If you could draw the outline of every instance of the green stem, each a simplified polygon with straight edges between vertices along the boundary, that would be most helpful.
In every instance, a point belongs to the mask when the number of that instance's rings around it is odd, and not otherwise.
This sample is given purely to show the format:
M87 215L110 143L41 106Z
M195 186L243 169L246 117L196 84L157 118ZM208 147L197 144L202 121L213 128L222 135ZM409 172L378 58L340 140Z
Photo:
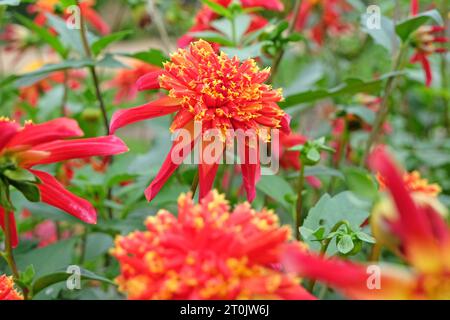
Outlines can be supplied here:
M197 171L193 179L190 191L191 191L192 195L192 197L194 197L198 186L199 180L199 172Z
M99 79L94 65L88 67L92 78L94 83L95 91L96 95L103 118L105 129L106 134L108 135L110 134L109 127L109 122L104 101L101 93ZM81 13L80 18L80 34L82 42L86 57L92 59L92 53L87 39L87 35L86 24L84 16ZM79 7L79 0L78 0L76 2Z
M362 167L366 165L367 159L369 155L373 145L377 139L385 122L390 110L389 98L393 91L396 85L396 81L398 76L397 74L393 74L386 82L383 100L379 111L376 118L371 132L367 141L363 155L361 159L360 166ZM404 57L407 51L409 45L408 41L402 44L402 45L396 57L392 71L395 73L403 69L404 65Z
M295 231L296 239L300 241L300 229L302 217L303 196L302 195L304 187L305 175L305 167L306 166L302 165L300 171L299 177L298 180L297 193L296 212L295 227Z
M283 57L285 52L285 48L283 47L278 51L273 60L272 67L272 71L270 77L268 81L270 83L272 83L279 68L280 63ZM293 8L294 16L290 23L288 30L288 35L290 35L293 31L298 20L300 9L301 0L296 0Z

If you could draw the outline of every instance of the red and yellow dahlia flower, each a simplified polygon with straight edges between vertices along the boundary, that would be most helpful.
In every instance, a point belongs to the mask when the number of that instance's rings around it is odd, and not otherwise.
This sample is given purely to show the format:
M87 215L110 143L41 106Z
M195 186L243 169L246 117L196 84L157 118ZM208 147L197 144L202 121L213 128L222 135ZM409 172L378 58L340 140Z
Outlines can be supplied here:
M17 123L6 118L0 118L0 178L8 180L5 171L13 171L19 169L25 169L39 179L38 187L40 192L41 201L60 209L87 223L96 223L96 212L93 206L87 201L74 195L68 191L51 175L43 171L35 170L32 166L54 163L66 160L96 156L106 156L123 153L128 150L125 144L118 138L114 136L109 136L81 139L65 140L68 138L79 137L83 134L76 121L68 118L60 118L40 124L27 123L22 127ZM18 239L13 212L6 212L0 206L0 225L4 230L4 215L9 213L10 229L13 246L17 245Z
M207 161L199 160L200 197L204 196L211 190L220 160L227 144L230 140L229 131L239 132L252 132L255 137L263 139L270 138L259 133L267 129L280 129L289 134L289 116L276 104L282 99L281 90L273 90L271 86L263 83L270 75L269 69L260 70L254 60L250 59L241 63L236 57L230 58L223 52L218 55L207 41L199 40L186 49L180 49L171 56L171 61L165 63L163 69L150 73L139 80L138 85L141 90L150 89L165 89L169 91L168 96L141 106L116 112L112 118L110 131L114 132L119 128L138 121L176 113L170 129L174 131L181 129L190 133L189 142L183 137L177 137L158 174L144 193L150 202L156 195L170 176L196 145L201 145L204 149L212 145L222 150L213 155L214 159ZM260 174L260 161L248 161L250 153L259 155L259 143L251 144L247 141L239 149L244 184L248 200L252 201L256 194L256 184ZM206 137L207 134L217 130L221 138L219 142ZM194 130L198 124L202 130ZM174 157L182 160L174 161Z
M12 278L5 275L0 275L0 301L3 300L23 300L23 298L22 294L17 291L14 287L14 282Z
M121 274L116 280L119 285L119 290L125 293L129 299L307 299L314 298L299 285L297 279L281 271L279 267L279 257L281 248L290 239L290 228L278 226L278 218L273 212L265 210L259 212L253 211L248 203L240 204L230 213L230 207L225 198L214 190L209 193L198 204L194 204L191 196L182 194L178 200L178 216L174 215L165 210L159 211L156 216L150 216L146 221L147 231L137 231L125 236L118 236L112 254L120 262Z
M340 291L349 298L358 299L450 299L450 230L442 215L447 210L433 197L433 201L424 201L423 197L416 198L414 193L409 190L400 171L383 149L379 148L371 154L370 161L371 167L382 175L386 187L390 194L393 204L393 208L388 208L383 220L385 231L390 233L391 237L398 241L396 251L405 262L409 264L410 268L391 265L365 265L334 259L328 259L313 253L307 253L293 245L288 246L285 255L285 264L288 270L303 276L319 280L324 282ZM377 275L369 271L375 266L380 268L378 286L371 282L371 275ZM375 234L378 242L385 241Z

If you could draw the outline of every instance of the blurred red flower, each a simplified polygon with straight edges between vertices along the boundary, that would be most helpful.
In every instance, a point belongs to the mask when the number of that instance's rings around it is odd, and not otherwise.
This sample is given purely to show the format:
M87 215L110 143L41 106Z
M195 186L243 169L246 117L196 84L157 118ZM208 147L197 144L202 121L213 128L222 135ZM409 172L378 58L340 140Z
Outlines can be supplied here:
M125 144L118 138L114 136L109 136L81 139L63 140L68 138L79 137L83 134L76 121L68 118L61 118L38 124L27 123L22 127L13 121L5 118L0 118L0 162L3 168L8 168L8 170L24 169L30 172L40 180L38 187L40 191L41 201L60 209L87 223L96 223L96 211L90 203L83 199L76 196L68 191L51 175L43 171L32 169L33 166L38 165L54 163L71 159L84 158L94 156L107 156L122 153L128 150ZM4 214L10 214L12 242L14 246L18 244L18 239L13 212L6 212L0 206L0 224L4 230Z
M80 3L80 12L92 26L95 29L102 35L110 34L110 27L95 10L93 7L95 6L95 0L81 0ZM53 14L57 13L58 9L58 5L60 5L60 1L56 0L37 0L36 2L28 6L28 12L32 14L36 14L34 21L37 25L42 26L46 23L47 19L46 14ZM65 13L64 15L66 18L70 15Z
M289 241L291 230L287 227L279 227L278 218L272 211L263 210L259 212L253 211L248 203L240 204L231 213L229 204L223 196L212 190L198 204L194 204L190 195L181 195L178 200L178 216L174 215L165 210L159 211L157 215L148 217L146 223L147 231L137 231L125 236L118 236L112 255L120 262L121 274L116 280L119 285L119 290L127 294L129 299L314 299L311 295L298 284L299 280L279 270L279 257L281 246Z
M351 25L342 20L342 14L350 10L351 6L344 0L306 0L301 2L301 3L295 27L296 31L301 31L309 27L308 23L313 20L311 17L315 11L320 16L315 21L311 27L312 37L320 46L323 43L324 39L327 34L334 35L340 34L351 29Z
M126 101L130 101L136 98L138 90L137 83L138 79L147 74L151 72L156 71L160 69L159 67L142 62L139 61L134 63L131 69L126 69L119 71L111 81L109 81L108 86L114 88L118 89L114 99L114 102L118 104Z
M382 233L374 232L378 242L385 243L384 237L388 236L391 242L395 244L397 253L409 264L412 269L391 265L376 266L380 268L378 287L370 287L369 282L370 273L368 267L373 265L364 265L335 259L328 259L312 253L307 253L292 245L288 246L285 255L285 262L287 269L300 275L322 281L337 289L349 298L362 299L450 299L450 231L443 217L447 210L435 198L421 192L411 193L400 171L393 162L384 149L380 147L373 152L370 158L371 167L380 173L387 189L390 193L390 197L380 202L374 210L372 220L382 228Z

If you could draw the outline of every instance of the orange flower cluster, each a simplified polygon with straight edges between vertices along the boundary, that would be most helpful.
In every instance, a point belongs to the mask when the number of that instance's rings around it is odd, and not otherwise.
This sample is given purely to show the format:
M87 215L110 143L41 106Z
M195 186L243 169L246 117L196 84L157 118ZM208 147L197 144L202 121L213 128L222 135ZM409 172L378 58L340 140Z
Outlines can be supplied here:
M129 299L309 299L313 297L299 285L297 279L281 271L278 263L283 247L289 239L290 231L288 227L279 227L278 218L273 212L265 210L259 212L253 211L248 203L240 204L231 213L229 205L223 196L213 190L197 204L194 204L190 195L181 195L178 200L178 218L164 209L155 216L149 217L146 222L147 231L142 232L138 231L116 239L116 245L112 252L113 256L117 258L121 267L121 274L116 280L121 291L127 294Z
M403 175L403 180L406 187L409 192L416 192L425 194L432 197L436 197L440 193L442 189L439 185L434 183L430 184L427 179L423 179L418 171L414 171L409 173L405 172ZM383 178L378 172L377 179L379 184L382 191L386 189L385 183Z
M5 275L0 275L0 300L23 300L23 296L14 288L14 282L12 278Z

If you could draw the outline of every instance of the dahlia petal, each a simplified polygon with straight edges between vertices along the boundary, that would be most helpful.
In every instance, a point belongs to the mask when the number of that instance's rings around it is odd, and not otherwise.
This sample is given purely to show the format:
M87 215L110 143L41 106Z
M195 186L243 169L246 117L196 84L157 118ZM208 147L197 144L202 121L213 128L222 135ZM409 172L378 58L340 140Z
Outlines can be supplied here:
M371 271L370 265L365 265L357 264L337 259L328 259L307 251L295 244L286 245L283 255L283 263L287 271L296 273L300 276L309 278L324 282L341 292L347 297L353 299L409 299L413 297L416 281L415 277L411 274L402 270L395 268L387 268L381 267L375 271ZM370 277L380 270L379 286L374 282L375 278Z
M136 84L139 91L157 89L161 88L160 87L159 81L159 77L164 71L162 68L161 70L153 71L148 73L137 80Z
M246 191L248 201L252 202L256 196L256 185L260 177L259 149L255 148L252 148L245 144L244 149L240 148L240 157L242 162L241 167L243 180L243 184ZM254 159L251 159L251 153L256 152L256 163L252 163Z
M95 156L107 156L119 154L126 152L128 149L124 142L116 136L111 135L109 136L70 140L61 140L38 145L30 151L45 152L49 154L47 157L40 159L39 158L34 161L27 159L20 164L23 166L32 166L40 164L48 164L73 159L80 159Z
M60 183L52 176L48 173L36 170L29 170L40 179L42 183L38 185L41 194L42 202L46 203L63 211L89 224L95 224L97 220L97 213L93 206L87 201L71 193Z
M9 214L9 221L10 226L9 231L10 229L11 244L13 248L17 247L19 241L18 240L18 234L16 224L15 217L13 212L5 213L5 211L1 206L0 209L0 226L5 232L5 214Z
M416 16L419 12L419 1L417 0L411 0L411 14L412 16Z
M289 135L291 132L290 123L291 119L290 115L286 113L281 119L281 121L280 126L281 126L280 130L284 133Z
M165 97L158 100L133 108L120 110L115 112L111 120L110 129L111 133L113 133L118 129L125 126L139 121L146 120L162 116L178 111L180 108L180 100L167 97Z
M158 173L144 193L146 198L149 202L153 200L164 184L178 167L182 162L189 154L193 149L198 137L196 137L191 134L188 141L185 141L186 139L179 137L173 144ZM173 161L175 157L177 161ZM191 130L188 131L192 132Z
M33 125L35 124L26 125L13 139L9 141L7 147L21 146L25 145L32 146L61 139L83 136L83 133L75 120L67 118L59 118L40 124Z
M14 137L19 130L20 126L16 123L11 121L2 121L0 118L0 150L6 145L7 145L10 140Z
M420 270L430 271L435 271L442 266L439 260L441 255L436 243L430 221L425 213L418 208L407 190L400 172L387 154L383 147L379 147L370 155L369 162L372 169L380 173L386 186L389 191L396 206L399 217L399 225L401 229L399 236L402 240L402 246L405 250L405 254L413 265Z

